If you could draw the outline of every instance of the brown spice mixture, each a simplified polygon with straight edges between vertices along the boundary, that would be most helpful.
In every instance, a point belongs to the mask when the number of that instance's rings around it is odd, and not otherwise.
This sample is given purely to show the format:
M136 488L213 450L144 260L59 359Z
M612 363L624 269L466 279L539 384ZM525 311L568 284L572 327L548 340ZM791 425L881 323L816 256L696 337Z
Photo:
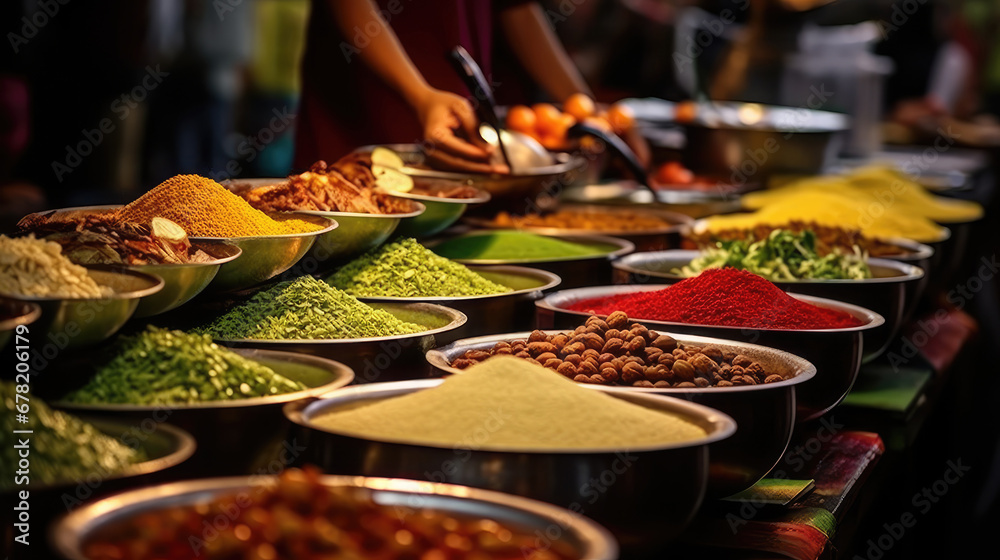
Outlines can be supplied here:
M594 315L574 331L552 335L536 330L526 340L502 341L489 350L469 350L451 362L452 367L463 369L496 355L513 355L552 369L577 382L608 385L659 388L725 387L779 382L786 379L781 374L767 371L761 364L746 356L710 346L701 347L679 343L668 335L660 334L637 323L630 324L627 314L619 311L608 316L606 321Z

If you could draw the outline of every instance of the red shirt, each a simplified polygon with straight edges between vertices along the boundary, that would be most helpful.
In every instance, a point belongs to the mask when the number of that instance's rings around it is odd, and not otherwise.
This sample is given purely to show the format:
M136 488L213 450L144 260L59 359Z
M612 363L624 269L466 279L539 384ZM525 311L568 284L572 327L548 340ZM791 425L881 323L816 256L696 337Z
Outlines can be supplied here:
M347 37L341 32L328 8L327 0L314 0L302 64L302 92L296 127L295 169L303 170L319 159L335 160L359 146L380 143L410 143L422 141L423 135L414 111L400 96L366 65L357 51L368 44L370 30L356 29ZM420 72L432 87L464 95L468 93L449 60L449 53L454 46L461 45L480 63L486 76L490 77L494 17L500 4L510 5L502 0L377 0L383 16Z

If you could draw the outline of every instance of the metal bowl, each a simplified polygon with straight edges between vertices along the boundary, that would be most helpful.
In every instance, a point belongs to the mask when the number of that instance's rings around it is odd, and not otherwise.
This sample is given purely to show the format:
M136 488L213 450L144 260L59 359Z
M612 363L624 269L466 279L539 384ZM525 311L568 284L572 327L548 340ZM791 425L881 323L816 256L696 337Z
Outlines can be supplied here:
M490 194L485 191L477 189L477 196L469 198L448 198L426 195L393 191L385 193L392 196L416 201L424 205L426 209L422 214L413 217L403 218L396 230L397 235L403 237L423 238L433 236L445 230L457 222L471 205L485 204L491 199Z
M672 225L651 230L636 231L632 230L593 230L530 226L504 227L495 225L492 219L477 217L466 218L465 222L471 226L481 229L515 229L548 236L582 236L598 234L624 239L633 243L636 251L650 251L676 248L680 246L682 232L693 223L693 219L686 215L661 209L644 209L624 207L620 205L568 204L559 206L556 210L568 210L607 214L640 213L665 220Z
M0 298L0 351L2 351L13 336L17 327L23 325L29 325L35 322L41 315L41 309L39 305L35 303L19 301L10 299ZM533 305L531 312L533 315Z
M135 312L141 298L155 294L163 288L164 281L156 276L120 267L107 265L92 265L85 268L98 285L111 287L115 292L110 296L93 298L63 298L39 297L0 293L0 297L34 303L41 307L41 317L33 331L33 341L43 341L42 353L48 355L50 345L57 355L61 351L92 346L105 340L117 332Z
M461 484L524 496L565 507L589 517L611 530L625 550L654 547L677 536L689 523L704 499L708 473L708 445L733 435L736 423L726 415L703 406L663 396L615 392L613 396L650 408L680 415L704 428L708 435L700 440L665 445L643 449L558 451L549 452L493 451L474 446L441 447L372 440L334 432L315 425L312 420L334 409L412 393L439 385L443 379L372 384L341 389L314 403L294 403L285 407L285 414L297 425L296 433L307 449L302 461L317 464L329 472L370 476L396 476Z
M539 536L558 528L556 539L571 545L581 560L614 560L618 558L618 548L612 536L596 523L572 512L532 500L485 490L452 485L391 478L371 478L326 475L321 478L327 487L346 487L370 489L377 504L394 507L401 515L416 509L428 509L452 513L458 518L478 517L490 519ZM218 496L253 489L252 482L266 487L275 483L274 477L263 477L251 481L243 477L178 482L134 491L93 503L70 514L50 531L50 538L61 556L71 560L87 560L82 547L93 534L118 522L126 521L140 514L167 508L208 502Z
M631 209L662 209L689 216L700 217L734 212L741 208L740 196L724 196L720 193L707 193L696 191L688 193L673 191L658 190L655 195L632 180L615 180L615 181L578 185L568 188L562 193L561 200L566 203L583 204L597 204L605 206L618 206Z
M905 312L915 306L916 301L906 299L907 295L914 295L924 276L924 271L918 267L888 259L872 258L867 261L874 278L859 280L846 279L842 280L825 279L772 282L784 291L825 298L856 305L873 311L885 318L885 323L880 327L864 331L864 361L868 362L882 354L890 344L901 327ZM659 252L639 253L626 256L611 264L615 269L615 282L622 284L642 284L653 282L664 284L673 284L686 278L670 271L688 264L702 253L689 250L671 250Z
M562 153L552 154L557 161L551 165L521 170L516 174L481 174L434 170L428 167L421 146L417 144L392 144L383 146L398 154L407 166L400 170L416 179L427 179L440 180L469 185L489 193L491 197L489 207L497 209L508 209L520 211L533 206L537 197L549 190L559 189L572 182L573 175L583 170L586 166L586 159L580 156ZM356 151L371 151L375 146L365 146Z
M578 244L599 247L606 253L581 257L577 256L536 259L450 259L456 262L468 265L523 265L548 271L562 278L561 287L568 288L587 286L607 283L611 281L613 271L611 265L612 261L635 250L635 245L629 241L613 237L593 235L581 236L567 236L551 236ZM436 243L428 243L427 247L433 250ZM487 234L490 232L480 232L467 235Z
M404 220L417 218L427 211L423 203L415 201L408 201L409 209L406 213L386 214L376 214L341 212L307 211L306 213L336 220L342 226L322 236L303 261L313 260L317 268L321 265L347 259L359 255L384 243L397 231L399 226Z
M101 432L126 444L145 451L148 460L114 473L97 472L81 481L69 481L49 486L30 485L26 488L30 493L30 527L38 531L50 526L53 522L70 511L81 511L77 507L83 502L133 488L139 488L167 481L176 475L175 471L195 453L196 445L194 438L186 432L168 424L154 422L148 426L112 419L79 415L80 419L93 425ZM13 516L2 541L3 554L12 557L17 557L16 548L24 548L21 544L14 542L13 521ZM51 544L43 539L31 539L31 547L38 547L37 553L30 556L41 558L54 557L54 551L49 549ZM0 496L7 504L18 504L20 500L15 490L0 492Z
M216 339L217 343L227 346L281 350L319 356L347 364L355 373L355 380L360 383L431 377L432 370L423 358L425 352L437 344L436 339L464 325L468 318L461 312L444 306L426 303L385 303L369 303L371 307L385 310L401 320L427 326L428 330L416 333L378 337L349 339L268 340L260 339Z
M790 352L805 359L816 366L817 374L809 383L796 387L797 419L803 421L815 419L836 406L849 392L859 372L863 353L863 332L884 325L884 318L869 310L854 305L816 297L792 294L794 298L815 305L848 313L862 322L860 326L847 328L799 330L764 329L678 323L634 318L629 318L654 330L728 339L738 343L746 342ZM536 302L537 328L573 329L584 322L590 314L568 310L567 306L578 301L626 293L659 290L668 285L618 285L558 291Z
M737 428L733 436L711 445L707 496L711 498L722 498L749 488L768 473L782 457L792 437L796 411L795 386L813 379L816 367L798 356L758 345L736 344L727 340L668 333L673 336L678 342L700 346L709 345L748 356L762 364L768 371L779 373L788 379L782 382L749 386L692 388L643 388L581 384L587 388L602 390L661 394L688 400L720 411L734 418ZM450 366L453 361L468 350L488 350L498 342L529 338L530 332L520 332L465 339L428 352L426 358L431 365L444 373L460 374L464 371ZM546 334L556 334L567 331L553 330Z
M98 414L121 421L142 422L149 418L166 420L192 433L199 443L199 449L186 469L191 474L206 476L249 474L261 463L266 464L280 452L289 425L281 412L281 407L288 402L319 396L349 384L354 380L354 372L346 365L322 358L288 352L247 349L235 349L237 353L268 366L276 372L290 379L304 383L309 389L286 394L230 401L212 401L189 404L140 405L130 404L81 404L57 401L51 406L74 413Z
M545 291L551 290L560 284L561 280L557 275L546 271L516 266L474 266L469 268L487 280L513 288L511 292L478 296L444 297L376 297L364 296L357 298L367 303L410 303L419 302L440 304L459 311L466 315L467 321L463 326L437 336L437 343L441 345L466 337L509 331L531 323L534 316L534 301L542 297Z
M209 289L215 291L238 291L254 286L279 275L290 269L304 257L316 240L338 229L338 221L304 212L269 213L270 216L290 219L294 218L322 226L320 230L293 234L261 236L218 238L214 237L189 237L192 243L203 241L226 242L242 249L241 257L223 265L209 285Z
M160 314L178 307L189 301L203 291L213 280L223 265L237 259L243 251L237 246L226 243L201 241L191 244L196 248L201 250L214 257L214 261L202 263L130 265L130 269L158 276L164 281L164 288L158 293L141 298L134 317L147 317Z

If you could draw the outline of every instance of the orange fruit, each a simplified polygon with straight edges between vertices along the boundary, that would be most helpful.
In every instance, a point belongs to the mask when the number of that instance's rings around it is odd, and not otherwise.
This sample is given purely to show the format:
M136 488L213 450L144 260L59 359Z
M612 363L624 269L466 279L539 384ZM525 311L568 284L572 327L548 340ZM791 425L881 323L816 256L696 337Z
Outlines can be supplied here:
M537 121L535 113L531 108L523 105L514 105L508 112L506 121L509 129L528 134L534 133Z
M612 132L612 128L607 119L599 116L585 118L583 122L593 127L609 133Z
M671 161L665 163L658 168L655 177L658 183L666 185L677 185L690 184L695 180L692 172L683 166L680 162L675 161Z
M593 115L596 109L594 101L587 95L581 93L577 93L570 96L565 102L563 107L565 112L573 116L576 120L581 121Z
M697 104L693 101L680 101L675 106L675 113L674 120L678 123L689 123L694 121L697 115Z
M616 103L609 108L607 118L611 128L617 133L621 133L630 130L634 125L634 116L631 109L620 103Z
M543 103L532 106L536 119L536 129L543 135L547 134L556 130L560 124L562 116L561 111L551 104Z

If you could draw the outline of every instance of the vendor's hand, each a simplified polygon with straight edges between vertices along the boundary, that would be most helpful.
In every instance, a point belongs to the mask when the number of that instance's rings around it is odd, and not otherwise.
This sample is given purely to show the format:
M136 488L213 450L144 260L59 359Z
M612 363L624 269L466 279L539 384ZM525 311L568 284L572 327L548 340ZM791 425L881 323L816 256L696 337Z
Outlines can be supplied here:
M415 104L415 109L423 127L425 139L427 143L425 151L428 158L438 166L449 169L482 173L505 173L510 171L506 165L491 162L493 148L482 139L478 131L478 121L469 102L461 96L439 90L431 90Z

